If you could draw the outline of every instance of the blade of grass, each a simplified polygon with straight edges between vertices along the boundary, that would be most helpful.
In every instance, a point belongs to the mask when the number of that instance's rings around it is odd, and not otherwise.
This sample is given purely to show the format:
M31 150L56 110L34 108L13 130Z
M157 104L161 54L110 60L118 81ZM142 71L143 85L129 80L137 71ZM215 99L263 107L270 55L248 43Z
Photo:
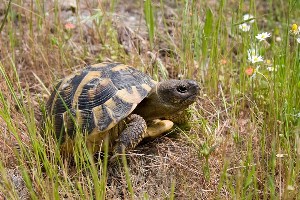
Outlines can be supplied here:
M124 149L123 152L121 156L124 169L126 181L130 196L132 200L134 199L134 192L133 187L131 182L129 169L127 164L127 160L125 154L126 156Z
M155 29L154 20L153 11L153 7L151 1L152 0L146 0L144 3L144 11L145 19L147 26L149 34L150 45L150 49L153 49L154 45Z
M12 0L9 0L7 8L5 12L5 14L4 18L0 27L0 33L1 33L3 29L8 15L10 7L11 7L11 4Z

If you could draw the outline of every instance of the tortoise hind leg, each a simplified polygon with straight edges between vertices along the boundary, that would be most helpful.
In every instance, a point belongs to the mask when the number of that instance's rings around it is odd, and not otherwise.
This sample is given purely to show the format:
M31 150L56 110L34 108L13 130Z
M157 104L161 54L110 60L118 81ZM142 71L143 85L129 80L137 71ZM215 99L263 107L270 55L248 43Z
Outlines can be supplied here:
M127 151L135 148L144 137L147 129L147 126L145 120L140 116L136 114L132 114L127 117L126 122L126 127L122 133L120 134L114 149L113 152L116 153L121 153L124 151L122 150Z

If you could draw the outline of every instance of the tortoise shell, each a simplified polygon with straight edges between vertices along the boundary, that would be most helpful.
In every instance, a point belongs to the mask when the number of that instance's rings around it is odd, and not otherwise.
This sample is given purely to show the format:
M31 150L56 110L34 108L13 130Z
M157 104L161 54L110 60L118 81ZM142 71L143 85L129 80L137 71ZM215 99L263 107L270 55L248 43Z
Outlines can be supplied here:
M56 135L64 143L66 132L70 138L74 138L77 126L81 128L82 132L89 134L95 131L99 133L108 131L131 113L136 107L149 93L156 83L151 77L139 71L132 67L118 63L102 63L93 65L84 69L65 78L57 84L47 103L47 112L53 117Z

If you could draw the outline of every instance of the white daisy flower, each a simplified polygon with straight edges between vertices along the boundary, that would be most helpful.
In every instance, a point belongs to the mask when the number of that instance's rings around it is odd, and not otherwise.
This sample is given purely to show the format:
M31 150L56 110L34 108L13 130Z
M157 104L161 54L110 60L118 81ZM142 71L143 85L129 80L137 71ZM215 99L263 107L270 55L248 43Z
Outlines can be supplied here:
M295 40L300 44L300 37Z
M243 16L243 20L246 21L250 19L253 19L248 22L250 23L254 23L254 18L253 20L254 16L250 14L246 14Z
M263 61L263 57L257 54L255 49L249 49L248 52L248 59L251 63L255 64L253 63L261 62Z
M244 23L239 25L239 29L240 29L244 32L248 32L250 29L250 25L246 24L248 23Z
M260 41L262 41L271 36L271 33L266 32L262 32L264 33L259 34L256 36L255 37Z
M276 73L277 69L278 68L271 67L267 67L266 69L271 72L275 71Z
M252 56L250 59L250 62L254 63L261 62L263 61L263 57L258 55L254 55L256 56Z
M249 61L254 64L254 63L261 62L263 61L263 57L258 55L254 55L254 56L248 58Z

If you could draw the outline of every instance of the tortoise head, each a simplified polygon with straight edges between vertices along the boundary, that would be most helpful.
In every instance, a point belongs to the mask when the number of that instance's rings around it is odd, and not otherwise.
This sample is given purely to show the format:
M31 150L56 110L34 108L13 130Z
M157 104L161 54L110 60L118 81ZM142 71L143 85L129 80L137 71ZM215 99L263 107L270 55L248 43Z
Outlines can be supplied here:
M176 113L185 109L191 104L195 101L200 89L196 81L190 80L169 80L160 82L152 89L150 93L137 107L134 112L142 116L146 120L150 120L170 116L176 114Z

